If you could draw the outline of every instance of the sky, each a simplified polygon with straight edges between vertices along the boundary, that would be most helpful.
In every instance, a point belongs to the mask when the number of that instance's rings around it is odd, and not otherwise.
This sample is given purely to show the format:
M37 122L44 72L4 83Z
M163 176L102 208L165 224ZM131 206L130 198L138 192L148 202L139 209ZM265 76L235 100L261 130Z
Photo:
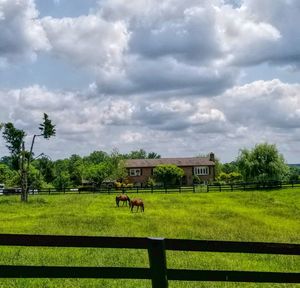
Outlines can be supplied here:
M242 148L252 149L257 143L275 144L288 163L300 163L300 0L134 0L130 1L120 0L0 0L0 123L13 122L16 127L27 131L26 143L28 148L33 135L39 132L38 127L45 112L56 126L57 136L48 140L37 139L34 150L36 155L43 152L53 159L66 158L73 154L87 155L96 150L110 152L116 148L122 153L140 149L156 152L163 157L191 157L212 152L223 162L234 161ZM1 136L0 143L0 158L9 153Z

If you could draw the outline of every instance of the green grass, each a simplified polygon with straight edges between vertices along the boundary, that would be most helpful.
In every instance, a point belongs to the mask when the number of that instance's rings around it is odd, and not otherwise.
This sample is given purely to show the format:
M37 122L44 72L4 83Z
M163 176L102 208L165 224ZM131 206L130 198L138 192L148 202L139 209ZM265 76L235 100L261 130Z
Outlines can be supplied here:
M28 204L21 203L18 196L0 197L0 233L14 233L68 235L147 236L173 238L271 242L300 243L300 189L290 189L278 191L210 193L138 194L145 201L145 213L130 213L127 207L115 208L115 195L79 194L65 195L47 195L31 196ZM147 251L140 250L59 248L7 247L0 247L0 264L39 265L100 266L148 267ZM300 272L299 257L285 256L218 253L173 252L168 251L167 256L168 268L216 269L233 270L283 271ZM0 287L151 287L150 281L118 280L54 279L0 279ZM295 285L212 283L170 281L169 287L300 287Z

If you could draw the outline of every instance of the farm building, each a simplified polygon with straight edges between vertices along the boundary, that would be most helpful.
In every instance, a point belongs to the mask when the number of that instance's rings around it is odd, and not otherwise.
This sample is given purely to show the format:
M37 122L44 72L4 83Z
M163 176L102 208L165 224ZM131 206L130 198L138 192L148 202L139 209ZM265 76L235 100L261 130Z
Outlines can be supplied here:
M195 177L193 176L198 176L199 179L205 183L209 182L214 180L215 176L215 160L214 153L210 153L208 156L202 157L176 158L145 159L129 159L125 161L125 166L128 172L128 180L132 183L137 186L145 186L149 178L153 178L153 170L157 165L168 164L173 164L183 169L185 174L182 179L181 184L184 185L192 185Z

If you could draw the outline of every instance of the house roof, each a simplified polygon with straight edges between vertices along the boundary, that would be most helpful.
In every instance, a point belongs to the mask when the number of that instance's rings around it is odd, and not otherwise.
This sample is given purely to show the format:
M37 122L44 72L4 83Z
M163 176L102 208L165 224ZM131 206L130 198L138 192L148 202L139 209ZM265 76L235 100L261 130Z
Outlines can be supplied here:
M154 167L163 164L174 164L178 166L178 167L189 166L196 166L201 165L210 166L214 166L215 164L212 160L211 162L209 157L192 157L188 158L171 158L149 159L129 159L125 161L125 167L128 168L133 168Z

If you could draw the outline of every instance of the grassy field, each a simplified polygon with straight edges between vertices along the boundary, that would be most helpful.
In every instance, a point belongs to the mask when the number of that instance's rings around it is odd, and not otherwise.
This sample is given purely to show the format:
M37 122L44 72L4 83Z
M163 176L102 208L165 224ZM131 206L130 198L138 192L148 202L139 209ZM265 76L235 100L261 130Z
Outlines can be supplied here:
M54 234L59 235L147 236L174 238L273 242L300 243L300 189L291 189L281 191L255 192L164 194L138 194L145 201L145 213L130 213L127 207L115 208L115 195L80 194L68 195L40 195L31 196L28 204L21 203L19 197L11 196L0 196L0 233ZM94 266L107 266L148 267L147 251L141 250L58 248L0 247L0 264ZM167 252L168 268L179 268L239 270L281 271L300 272L299 257L284 256L219 253ZM150 281L117 280L43 279L0 279L0 287L137 287L151 287ZM169 287L300 287L296 285L211 283L183 282L170 281Z

